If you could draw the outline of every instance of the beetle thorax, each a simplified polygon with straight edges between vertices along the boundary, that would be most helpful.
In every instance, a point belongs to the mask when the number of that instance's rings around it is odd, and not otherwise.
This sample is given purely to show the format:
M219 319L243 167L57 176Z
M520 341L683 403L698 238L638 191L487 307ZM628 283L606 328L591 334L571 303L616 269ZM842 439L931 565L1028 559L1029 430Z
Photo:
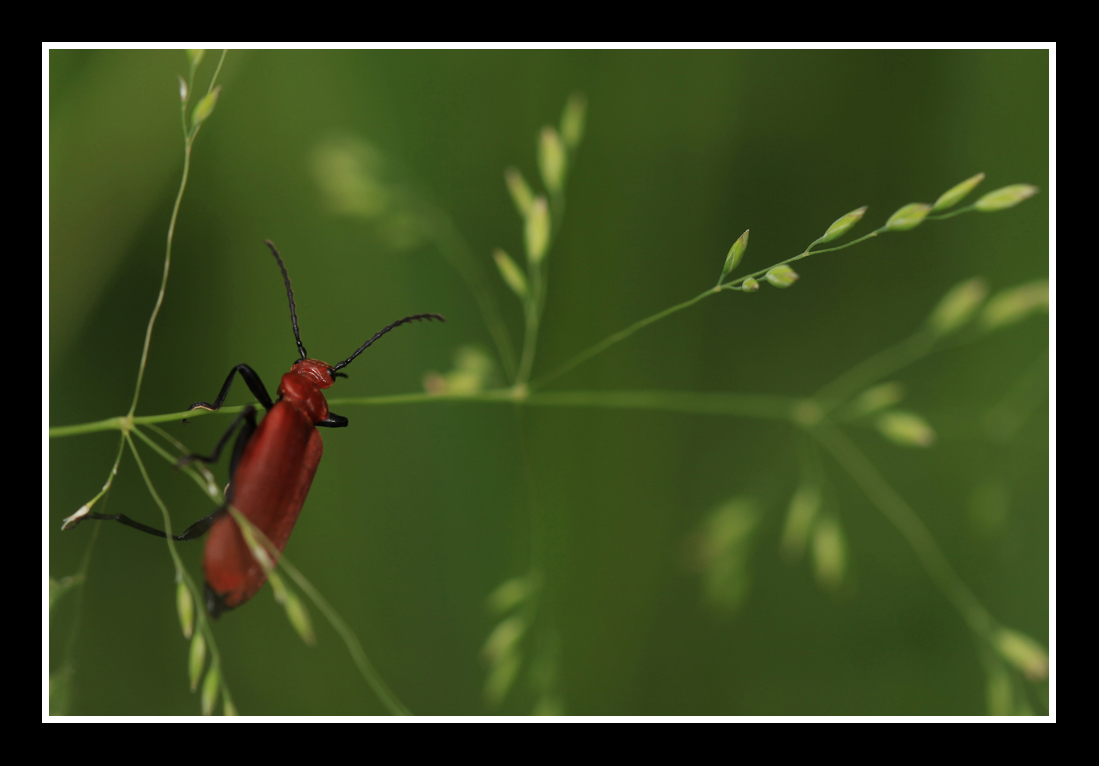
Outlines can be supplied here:
M328 417L327 403L321 390L330 387L333 382L327 363L318 360L306 359L295 363L289 372L283 375L278 391L281 397L306 414L313 423L319 422Z
M292 365L290 373L304 377L313 382L316 387L320 389L326 389L332 386L334 381L329 371L330 367L327 363L319 360L311 359L304 359L296 362Z

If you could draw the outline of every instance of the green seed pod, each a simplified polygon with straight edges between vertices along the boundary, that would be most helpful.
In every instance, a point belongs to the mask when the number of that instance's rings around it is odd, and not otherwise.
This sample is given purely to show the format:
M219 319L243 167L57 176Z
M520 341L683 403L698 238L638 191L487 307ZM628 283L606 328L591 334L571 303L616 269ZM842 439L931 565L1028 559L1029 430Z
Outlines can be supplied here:
M792 497L787 514L781 545L782 552L788 561L794 561L801 557L818 514L821 504L820 486L813 484L802 484Z
M488 384L494 372L494 363L492 357L482 348L475 346L461 346L455 351L453 368L445 374L446 390L451 393L458 394L471 394L484 390Z
M975 205L976 209L983 212L991 212L1006 209L1014 206L1036 194L1039 190L1036 186L1025 184L1019 184L1004 187L990 192L979 199Z
M950 208L956 204L967 195L980 183L984 180L985 174L982 172L960 183L943 193L934 204L932 207L932 212L936 212Z
M514 167L509 167L505 172L505 180L510 195L521 217L526 218L534 198L533 193L519 170Z
M296 594L288 590L284 605L288 619L305 644L312 646L316 643L315 635L308 610Z
M897 444L904 446L927 447L931 446L935 440L936 434L930 425L920 416L910 412L890 411L879 416L876 423L878 430L887 438Z
M987 282L978 277L957 284L944 296L928 318L928 325L932 332L941 337L958 329L966 323L978 309L988 293Z
M979 323L987 330L998 329L1021 320L1038 311L1048 311L1049 301L1049 293L1048 280L1039 280L1002 291L993 297L984 308Z
M779 288L785 288L790 286L800 277L793 269L788 266L783 265L770 269L765 276L766 280L772 285Z
M751 582L750 558L760 515L754 503L746 498L733 498L714 509L704 522L699 538L698 562L702 572L703 597L713 606L728 612L735 612L742 606L749 594Z
M211 115L216 105L221 88L218 86L199 101L192 113L192 127L197 127Z
M513 684L521 663L522 655L516 652L506 654L491 666L485 682L483 693L487 704L494 707L502 702Z
M737 267L741 260L747 247L749 235L749 230L746 230L733 244L728 252L722 273L721 278L722 279Z
M201 709L202 715L211 715L216 702L220 686L219 670L215 666L210 668L203 683L201 694Z
M287 597L288 591L281 577L277 572L272 570L268 572L268 582L272 589L274 597L277 603L281 604L285 604Z
M871 387L859 395L851 404L848 411L850 417L864 417L895 405L903 399L904 391L902 384L895 382L888 382Z
M490 612L497 614L503 614L518 606L526 600L532 590L529 578L523 577L518 577L507 580L497 587L487 599L487 606Z
M834 592L842 584L846 568L846 541L842 528L835 517L826 515L817 522L814 529L812 551L815 578L821 587Z
M525 233L525 242L529 261L533 264L537 265L543 260L549 243L550 223L548 205L545 197L539 196L533 200L526 220Z
M760 285L754 278L748 277L743 282L740 289L745 292L755 292L759 290Z
M177 585L177 610L181 625L184 637L188 639L192 637L194 625L194 599L189 589L185 583L181 581Z
M540 171L547 190L552 194L558 194L562 190L567 166L567 160L564 147L556 130L548 126L543 128L540 138L538 158Z
M846 214L833 222L822 237L820 242L829 242L845 234L857 223L861 220L867 209L867 205Z
M206 649L206 643L202 632L194 633L191 643L189 657L189 673L190 683L192 691L196 689L200 678L205 661Z
M187 49L186 53L190 65L192 69L196 68L201 62L205 53L205 49Z
M575 150L582 138L585 125L586 105L586 97L581 93L574 93L569 97L562 114L560 122L560 134L565 145L570 151Z
M528 293L528 283L523 273L510 257L501 249L496 249L493 255L502 278L521 300L526 300Z
M1044 648L1031 638L1019 632L1006 628L1000 628L993 637L993 645L1002 658L1022 672L1029 679L1033 681L1043 680L1048 677L1048 656Z
M931 210L931 206L921 203L911 203L897 210L886 223L885 228L890 231L904 231L912 229L919 225Z
M482 656L488 663L495 663L508 654L512 653L516 648L518 643L527 629L527 621L520 616L515 615L500 622L488 637L482 649Z

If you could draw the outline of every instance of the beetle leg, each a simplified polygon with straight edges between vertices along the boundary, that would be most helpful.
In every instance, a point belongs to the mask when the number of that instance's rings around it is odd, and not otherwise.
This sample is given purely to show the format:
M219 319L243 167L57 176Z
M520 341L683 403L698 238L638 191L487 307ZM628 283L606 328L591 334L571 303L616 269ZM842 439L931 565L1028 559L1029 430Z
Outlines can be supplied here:
M256 408L252 405L248 405L234 420L215 446L210 456L204 456L193 454L180 457L177 461L177 466L185 465L196 460L207 463L212 463L217 461L223 448L233 433L243 422L244 424L235 446L230 475L234 474L236 462L239 458L239 452L243 450L242 440L246 444L256 426L255 419L255 412Z
M235 474L237 464L244 450L256 429L255 413L256 409L253 405L248 405L234 421L215 447L213 453L209 456L190 455L181 457L176 465L184 465L192 461L215 462L228 439L237 428L241 426L239 435L235 444L230 469L230 484L226 494L226 504L209 515L195 522L178 535L171 535L172 539L179 541L187 541L195 539L205 534L220 515L224 513L232 497L232 478ZM101 514L88 512L78 513L64 520L62 531L70 529L85 519L116 521L148 534L163 538L168 536L165 532L136 521L122 514Z
M248 364L239 364L232 368L219 393L212 404L201 401L191 405L188 409L194 409L199 408L214 411L219 410L228 394L234 378L234 374L239 373L251 392L264 407L268 411L273 407L273 403L257 373Z
M233 453L230 462L230 482L226 492L226 504L231 503L233 494L233 484L238 464L257 427L255 416L255 408L250 406L241 413L244 421L237 439L234 445Z
M326 419L316 423L315 426L320 427L339 428L348 426L349 422L347 418L330 412Z
M62 530L70 529L81 521L88 519L97 520L117 521L125 525L154 536L162 538L169 537L164 531L153 528L131 519L123 514L101 514L89 512L79 516L71 517L65 520ZM195 539L205 534L219 515L224 512L224 507L218 509L208 516L197 521L188 527L180 535L171 535L172 539L178 541L187 541Z

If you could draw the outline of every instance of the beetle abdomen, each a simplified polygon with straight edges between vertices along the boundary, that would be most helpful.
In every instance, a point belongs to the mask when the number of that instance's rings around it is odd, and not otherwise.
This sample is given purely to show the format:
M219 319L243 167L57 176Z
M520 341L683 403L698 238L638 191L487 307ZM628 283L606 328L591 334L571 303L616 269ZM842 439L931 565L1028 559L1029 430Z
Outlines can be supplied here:
M323 444L319 432L300 410L283 399L266 415L245 449L231 480L229 500L250 522L266 536L280 553L284 550L309 490L323 451ZM207 606L212 617L245 603L257 593L266 581L267 575L260 563L253 557L235 520L227 513L216 520L210 530L206 545L204 560Z

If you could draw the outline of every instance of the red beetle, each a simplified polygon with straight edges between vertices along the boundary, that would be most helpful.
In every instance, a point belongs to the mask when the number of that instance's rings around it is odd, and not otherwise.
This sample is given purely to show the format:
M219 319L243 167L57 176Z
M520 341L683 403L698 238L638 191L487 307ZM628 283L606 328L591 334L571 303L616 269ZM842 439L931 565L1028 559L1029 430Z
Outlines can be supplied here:
M272 242L265 240L281 269L288 297L294 334L301 358L283 375L273 403L257 373L247 364L238 364L231 371L213 403L197 402L188 409L218 410L224 402L237 372L267 413L257 428L254 405L246 406L208 456L191 455L180 459L181 465L194 460L215 462L234 431L240 427L230 466L230 483L226 492L225 505L172 538L181 541L194 540L209 530L204 557L207 608L213 618L246 602L256 594L268 577L251 553L238 526L226 510L230 503L264 534L280 552L284 550L320 462L324 447L317 427L346 427L348 419L330 412L322 391L332 386L340 372L376 340L394 328L414 320L446 320L438 314L419 314L405 317L383 328L343 361L334 366L308 357L300 338L293 293L285 265ZM85 513L68 518L62 529L69 529L84 519L113 520L163 538L165 533L122 515Z

